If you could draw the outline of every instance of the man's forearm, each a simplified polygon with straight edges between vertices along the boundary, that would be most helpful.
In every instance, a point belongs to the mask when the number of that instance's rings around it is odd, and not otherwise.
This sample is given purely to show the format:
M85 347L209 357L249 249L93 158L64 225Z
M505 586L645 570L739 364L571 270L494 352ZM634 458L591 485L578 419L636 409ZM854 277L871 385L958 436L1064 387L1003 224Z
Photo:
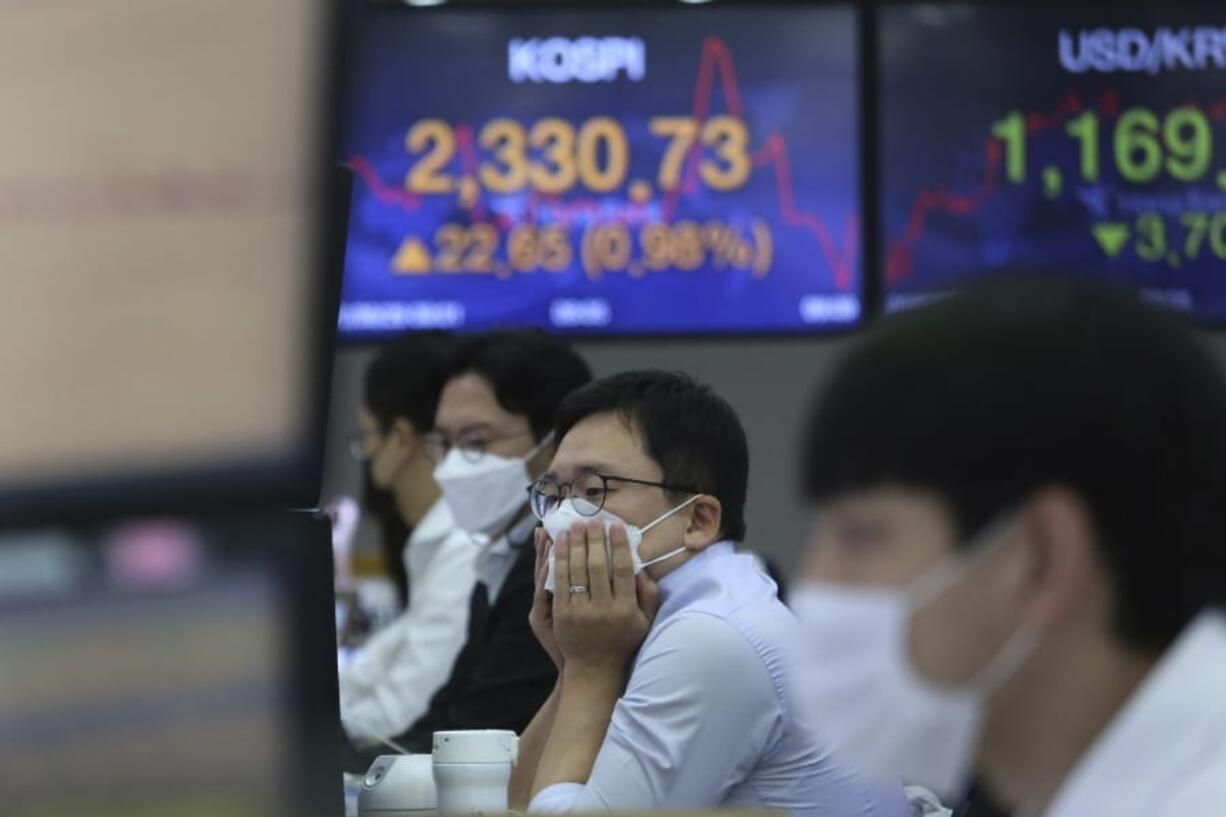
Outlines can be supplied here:
M624 680L621 671L578 667L568 663L561 676L561 688L553 724L540 755L531 791L532 797L549 786L563 782L586 783L607 732L613 710L623 690Z
M510 808L515 811L525 811L532 795L532 785L535 778L542 754L553 727L559 706L562 680L560 674L557 683L548 698L520 737L517 763L513 771L509 792L509 800Z

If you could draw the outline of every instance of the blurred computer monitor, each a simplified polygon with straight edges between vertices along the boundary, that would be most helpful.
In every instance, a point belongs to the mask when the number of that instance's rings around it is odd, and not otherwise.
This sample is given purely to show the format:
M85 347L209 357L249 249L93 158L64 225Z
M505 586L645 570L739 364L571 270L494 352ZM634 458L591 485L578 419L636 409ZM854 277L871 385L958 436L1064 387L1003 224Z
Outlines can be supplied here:
M0 811L32 817L130 817L148 815L235 817L344 814L328 524L308 514L280 513L210 518L166 518L97 523L86 527L10 530L0 535Z
M243 499L314 504L336 298L325 282L341 268L342 180L333 172L336 81L343 30L340 0L133 0L105 4L57 1L0 4L0 228L0 431L0 519L28 518L86 507L135 510Z

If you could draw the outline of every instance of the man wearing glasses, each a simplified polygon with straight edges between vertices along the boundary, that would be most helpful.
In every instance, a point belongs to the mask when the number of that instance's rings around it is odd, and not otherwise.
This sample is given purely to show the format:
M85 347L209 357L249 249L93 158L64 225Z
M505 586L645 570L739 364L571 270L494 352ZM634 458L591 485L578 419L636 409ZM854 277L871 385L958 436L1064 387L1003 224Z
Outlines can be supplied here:
M399 617L375 634L340 672L341 713L346 732L358 747L371 748L377 737L399 734L423 716L433 694L446 682L449 670L464 643L468 621L468 599L475 581L476 545L465 532L457 528L435 482L424 442L431 427L456 341L441 332L413 332L395 339L380 351L365 373L363 404L358 414L359 431L350 441L350 453L363 464L367 481L376 496L386 496L400 532L390 557L403 564L408 584L407 604ZM350 764L364 768L364 755ZM367 512L384 510L367 507Z
M559 669L559 682L522 737L511 789L512 808L543 812L621 811L735 806L817 815L905 815L911 812L900 789L875 789L831 761L796 705L789 649L797 642L796 622L777 597L775 584L733 545L743 538L748 468L747 440L733 408L709 389L680 374L644 370L605 378L578 391L563 402L557 417L558 450L547 471L529 492L544 529L537 537L537 589L532 615L533 629Z
M534 594L533 531L537 523L529 508L527 488L544 470L554 453L551 432L554 416L564 397L590 380L588 365L564 342L538 330L500 330L473 336L462 341L441 394L433 430L426 440L426 451L435 465L433 475L457 524L477 541L476 584L468 601L469 619L467 642L452 667L448 682L435 694L426 713L399 740L412 751L431 752L433 731L460 729L508 729L522 731L554 685L557 671L534 637L528 621Z

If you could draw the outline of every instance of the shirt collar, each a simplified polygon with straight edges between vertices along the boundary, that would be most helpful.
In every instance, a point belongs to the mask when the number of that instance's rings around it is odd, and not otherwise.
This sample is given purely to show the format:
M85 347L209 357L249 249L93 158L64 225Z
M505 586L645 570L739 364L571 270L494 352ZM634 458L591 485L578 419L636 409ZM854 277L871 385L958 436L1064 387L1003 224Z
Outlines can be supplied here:
M685 589L703 578L710 570L713 562L720 557L735 553L735 546L731 540L722 540L705 548L692 556L684 563L658 581L661 601L660 613L664 613L673 606L670 602L674 602L683 595Z
M1170 790L1179 775L1202 764L1222 763L1221 735L1226 728L1226 699L1221 695L1222 667L1226 666L1226 613L1210 609L1200 614L1182 633L1070 775L1046 812L1049 817L1069 817L1094 813L1126 815L1152 811L1154 794Z
M410 535L409 544L414 545L441 541L447 537L455 527L452 515L445 501L440 497L432 506L413 529Z
M526 518L515 524L502 536L488 544L478 539L480 549L476 563L476 574L479 582L486 586L489 602L492 606L497 599L504 583L518 557L523 546L538 523L535 517L529 514Z

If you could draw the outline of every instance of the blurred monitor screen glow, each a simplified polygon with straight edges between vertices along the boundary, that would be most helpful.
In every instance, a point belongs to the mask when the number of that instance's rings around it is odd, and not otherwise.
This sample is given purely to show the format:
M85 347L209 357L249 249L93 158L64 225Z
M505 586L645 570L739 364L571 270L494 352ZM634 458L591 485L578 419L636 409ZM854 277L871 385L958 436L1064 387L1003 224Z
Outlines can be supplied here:
M51 0L0 4L0 98L6 123L0 130L0 376L0 491L107 477L174 474L242 463L278 462L295 454L305 432L310 326L318 287L316 241L325 152L320 132L325 98L328 3L320 0L124 0L118 3Z
M334 643L331 636L331 575L326 529L299 515L218 520L171 518L117 521L85 527L0 531L0 785L5 813L42 817L205 817L340 814L339 738Z

